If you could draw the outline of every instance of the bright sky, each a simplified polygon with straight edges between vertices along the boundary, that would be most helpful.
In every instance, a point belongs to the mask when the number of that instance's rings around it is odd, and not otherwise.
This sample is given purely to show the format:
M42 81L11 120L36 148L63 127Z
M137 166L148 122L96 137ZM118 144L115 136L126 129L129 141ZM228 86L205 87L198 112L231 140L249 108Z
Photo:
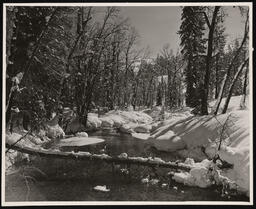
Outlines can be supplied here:
M161 50L164 44L169 43L174 52L178 49L180 40L177 32L179 29L181 22L181 16L182 8L177 6L163 7L151 7L122 7L121 11L124 17L128 17L131 23L137 30L141 37L141 46L144 47L149 46L152 52L150 57L155 57ZM238 8L229 7L225 7L226 12L227 11L228 15L225 20L226 32L229 35L228 40L230 41L237 37L242 37L244 28L243 23L243 19Z

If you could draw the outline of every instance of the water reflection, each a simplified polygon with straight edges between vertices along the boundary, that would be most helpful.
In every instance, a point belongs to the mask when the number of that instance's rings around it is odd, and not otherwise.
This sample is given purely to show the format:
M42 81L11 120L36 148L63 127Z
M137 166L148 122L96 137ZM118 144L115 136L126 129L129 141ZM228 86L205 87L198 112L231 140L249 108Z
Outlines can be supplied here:
M124 200L129 201L214 201L219 200L230 201L248 201L248 198L244 196L229 196L222 197L220 191L215 188L202 189L198 188L185 186L172 181L165 175L169 169L157 169L160 181L158 185L149 185L141 183L141 179L148 175L155 175L154 171L150 168L146 167L133 165L129 168L125 166L113 165L100 162L89 161L85 162L79 162L72 160L50 159L37 159L32 163L37 167L44 170L47 174L47 177L41 178L37 176L38 181L35 183L30 182L30 193L28 196L28 201L120 201ZM101 153L103 152L112 156L116 156L124 152L131 156L158 156L165 160L174 160L178 158L175 154L154 152L145 149L144 142L134 138L129 135L112 133L97 132L90 135L105 139L105 142L94 146L88 146L77 148L63 148L71 151L68 149L79 151L89 151L95 153ZM25 201L27 194L27 187L21 175L11 175L6 178L6 201ZM111 191L106 193L93 190L96 185L106 185ZM120 172L121 168L130 169L128 174ZM162 184L167 184L167 187L161 187Z

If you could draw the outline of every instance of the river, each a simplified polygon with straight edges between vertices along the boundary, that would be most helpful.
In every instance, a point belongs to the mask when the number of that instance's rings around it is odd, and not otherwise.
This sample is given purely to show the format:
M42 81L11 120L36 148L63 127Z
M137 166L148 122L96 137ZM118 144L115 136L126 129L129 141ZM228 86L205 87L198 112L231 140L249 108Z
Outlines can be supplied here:
M33 158L32 164L47 174L47 176L43 176L32 170L26 170L26 172L13 174L6 177L6 201L249 201L248 197L242 195L232 194L221 195L221 188L213 187L204 189L200 188L184 186L171 180L166 175L169 169L158 169L154 172L151 168L133 165L129 168L104 163L86 162L76 162L68 160L42 159ZM101 132L97 132L90 135L105 139L104 143L92 146L83 147L78 150L88 151L96 153L105 153L114 156L124 152L131 156L158 156L165 160L178 160L175 154L155 152L149 150L145 151L144 142L134 138L130 135ZM161 181L155 185L141 183L141 179L147 177L148 174ZM111 191L105 192L93 190L96 185L105 185ZM28 176L33 178L27 178L27 186L23 176Z

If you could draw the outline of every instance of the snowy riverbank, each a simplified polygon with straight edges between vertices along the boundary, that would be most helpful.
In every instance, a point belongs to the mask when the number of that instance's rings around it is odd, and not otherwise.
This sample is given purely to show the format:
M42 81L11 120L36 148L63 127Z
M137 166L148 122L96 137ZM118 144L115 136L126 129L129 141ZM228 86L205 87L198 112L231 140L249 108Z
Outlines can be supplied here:
M226 114L220 114L216 116L211 115L203 116L193 116L173 117L165 121L161 126L151 133L146 141L148 146L152 146L161 151L176 152L185 158L191 158L197 161L201 161L207 158L211 159L218 154L220 159L232 165L233 167L229 169L221 169L219 170L221 174L237 184L238 190L248 194L249 190L250 180L249 176L250 170L250 123L249 119L250 113L248 109L243 110L239 110L239 106L240 96L232 97L228 111ZM175 179L180 182L190 185L191 175L176 175ZM204 180L201 174L201 182L196 183L194 184L200 186ZM221 141L220 151L218 150L220 141ZM144 134L144 141L147 137ZM206 171L204 168L201 173ZM141 137L135 134L135 137ZM207 168L207 165L202 167Z
M143 139L146 147L155 147L157 150L176 153L183 159L187 159L184 163L197 167L189 172L182 172L174 173L172 178L176 181L190 186L207 187L216 183L221 176L221 182L226 181L229 186L236 185L238 190L243 192L248 195L250 182L249 178L250 156L250 138L249 109L239 110L239 105L240 97L233 97L231 101L227 114L220 114L216 116L211 115L203 116L193 116L187 108L177 113L165 113L166 120L162 121L154 121L154 115L160 114L160 109L157 109L138 112L134 111L111 111L100 117L93 113L89 113L88 122L89 130L110 129L114 128L123 133L131 134L136 138ZM27 146L40 146L40 144L47 142L48 138L44 136L45 141L37 137L30 137L32 140L26 140ZM76 133L84 130L75 118L70 124L68 129ZM218 154L223 162L232 166L224 169L218 166L211 160ZM14 158L20 159L25 157L14 152L7 156L6 167L10 166ZM16 133L11 135L7 135L6 139L9 143L14 142L21 136ZM46 133L47 136L51 136L60 132L49 129L50 135ZM219 174L211 173L209 176L209 170L213 168ZM60 129L59 125L56 130ZM221 147L219 145L221 140ZM214 181L210 178L216 179Z

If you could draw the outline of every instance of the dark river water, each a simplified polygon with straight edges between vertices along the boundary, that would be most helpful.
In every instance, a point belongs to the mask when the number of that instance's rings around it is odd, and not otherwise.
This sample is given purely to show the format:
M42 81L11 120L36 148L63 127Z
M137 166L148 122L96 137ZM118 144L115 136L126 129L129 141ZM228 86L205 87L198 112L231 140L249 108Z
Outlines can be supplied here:
M185 186L172 181L166 174L169 170L164 168L155 170L146 167L133 165L129 168L122 166L96 162L79 162L71 160L47 159L35 157L32 161L33 167L24 167L20 172L6 177L6 201L250 201L246 196L229 193L231 194L221 195L221 188L214 187L205 189ZM96 137L105 139L105 142L92 146L79 148L79 150L88 151L95 153L105 153L114 156L124 152L131 156L158 156L165 160L177 160L178 157L169 153L161 153L145 149L143 141L135 139L128 135L124 135L98 132L90 135ZM148 175L152 178L156 178L160 180L158 184L154 185L141 183L141 179L147 177ZM111 191L105 192L93 190L96 185L105 185ZM71 150L66 148L67 152ZM42 175L41 171L45 172ZM27 182L24 177L27 177Z

